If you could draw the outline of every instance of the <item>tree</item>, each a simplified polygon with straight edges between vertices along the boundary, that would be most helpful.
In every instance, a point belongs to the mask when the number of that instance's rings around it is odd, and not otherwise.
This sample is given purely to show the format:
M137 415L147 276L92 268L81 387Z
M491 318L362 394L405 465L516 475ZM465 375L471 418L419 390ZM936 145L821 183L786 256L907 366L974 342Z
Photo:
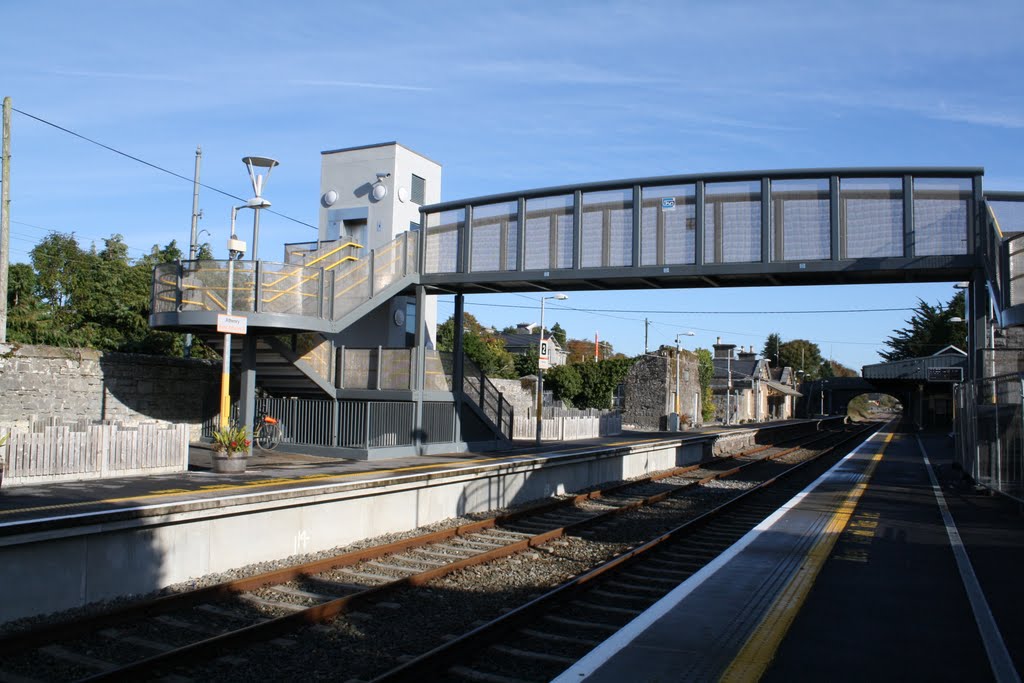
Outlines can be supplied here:
M538 372L538 351L535 345L531 345L524 353L516 355L513 360L516 375L520 377L531 375L536 375Z
M888 362L931 355L950 344L966 350L967 338L966 323L950 321L952 317L964 318L965 302L964 291L957 292L945 306L938 304L933 306L919 299L912 316L907 322L909 326L897 331L884 342L890 350L878 352L880 356Z
M574 399L582 392L583 384L577 365L566 365L554 366L544 372L544 387L552 391L557 400L561 400L571 406L576 405Z
M711 383L714 373L713 357L711 351L701 348L695 350L698 360L698 374L702 397L702 404L701 408L703 420L708 421L713 420L715 413L715 408L712 395Z
M463 319L463 353L474 362L480 370L491 377L512 378L516 376L515 364L512 356L505 348L504 341L485 332L485 328L471 314L465 313ZM439 350L449 352L454 351L454 330L455 320L453 316L437 327L437 344Z
M791 368L798 373L801 380L818 379L822 374L822 365L825 361L822 357L818 345L807 340L798 339L785 342L781 345L779 353L779 366Z
M772 367L781 367L779 361L779 354L781 347L781 339L779 333L771 333L767 338L762 351L762 357L766 359L770 360Z
M561 348L565 348L567 337L566 332L557 321L549 330L550 336L556 340Z

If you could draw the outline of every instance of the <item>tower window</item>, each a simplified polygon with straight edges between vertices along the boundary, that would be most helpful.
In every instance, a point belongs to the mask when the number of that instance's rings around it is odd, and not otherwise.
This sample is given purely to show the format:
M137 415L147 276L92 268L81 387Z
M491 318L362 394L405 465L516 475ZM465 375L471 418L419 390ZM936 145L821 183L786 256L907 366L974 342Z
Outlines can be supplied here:
M425 179L414 174L412 174L411 181L410 198L412 202L421 205L425 204Z

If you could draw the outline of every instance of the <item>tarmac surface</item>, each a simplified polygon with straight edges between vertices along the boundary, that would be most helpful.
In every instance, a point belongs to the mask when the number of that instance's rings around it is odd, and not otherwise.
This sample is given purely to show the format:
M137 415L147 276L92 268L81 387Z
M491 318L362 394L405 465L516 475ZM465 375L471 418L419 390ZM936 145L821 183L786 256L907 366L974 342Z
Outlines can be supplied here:
M1019 570L1024 562L1024 518L1017 503L974 487L953 464L951 444L945 435L879 433L860 454L855 454L752 533L715 566L695 575L557 679L559 683L576 682L697 680L960 681L1018 681L1024 662L1024 586Z

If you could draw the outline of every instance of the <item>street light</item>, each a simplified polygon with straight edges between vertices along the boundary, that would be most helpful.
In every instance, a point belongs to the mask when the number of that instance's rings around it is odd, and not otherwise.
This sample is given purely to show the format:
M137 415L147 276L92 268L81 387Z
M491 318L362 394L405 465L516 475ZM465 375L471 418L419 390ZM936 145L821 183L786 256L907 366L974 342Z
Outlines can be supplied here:
M678 420L681 413L680 386L680 337L687 336L692 337L696 335L692 330L675 335L676 350L675 365L676 374L675 381L675 412ZM681 425L681 419L677 424L677 431Z
M259 210L271 206L270 202L260 196L273 167L279 165L277 161L266 157L246 156L242 160L247 167L255 196L247 201L244 205L232 207L231 213L230 234L227 244L229 254L228 267L228 282L225 306L225 316L231 316L233 307L233 286L234 262L241 259L244 255L246 248L245 242L237 238L235 223L238 210L247 208L254 209L253 245L252 258L255 262L258 242ZM231 333L225 330L220 404L220 428L227 429L230 421L230 377ZM266 169L266 175L260 175L257 169Z
M232 207L231 218L231 233L227 243L229 255L228 266L228 281L225 305L225 316L231 316L233 307L233 284L234 262L243 258L246 247L245 242L238 239L235 233L235 220L238 207ZM220 406L220 428L223 430L228 428L230 421L230 392L229 388L230 378L231 348L231 333L225 331L222 370Z
M543 394L543 370L540 359L541 355L540 351L544 346L544 314L545 306L544 302L549 299L553 299L562 301L570 298L566 295L561 293L556 295L545 297L541 297L540 335L538 349L538 369L537 392L536 441L538 447L541 443L542 439L542 416Z
M247 202L244 208L252 208L254 212L253 239L253 247L250 260L256 261L258 254L259 224L259 209L271 207L270 202L262 198L261 194L273 167L279 165L279 161L266 157L248 156L241 159L247 167L255 196ZM260 169L266 169L266 175L259 175Z

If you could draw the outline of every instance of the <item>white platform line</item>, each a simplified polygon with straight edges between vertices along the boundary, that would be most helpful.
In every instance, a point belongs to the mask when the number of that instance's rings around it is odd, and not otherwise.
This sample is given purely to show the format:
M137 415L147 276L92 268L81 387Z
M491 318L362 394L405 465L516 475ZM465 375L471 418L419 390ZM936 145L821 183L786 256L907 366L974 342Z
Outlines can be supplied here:
M918 436L917 442L923 458L962 580L996 681L1000 683L1017 683L1021 681L972 566L966 549L945 500L924 446Z
M806 497L865 447L891 423L887 423L864 441L832 467L744 536L727 550L682 583L672 591L557 677L550 683L575 683L585 680L659 619L672 610L703 583L766 531L770 529L781 517L794 508Z

